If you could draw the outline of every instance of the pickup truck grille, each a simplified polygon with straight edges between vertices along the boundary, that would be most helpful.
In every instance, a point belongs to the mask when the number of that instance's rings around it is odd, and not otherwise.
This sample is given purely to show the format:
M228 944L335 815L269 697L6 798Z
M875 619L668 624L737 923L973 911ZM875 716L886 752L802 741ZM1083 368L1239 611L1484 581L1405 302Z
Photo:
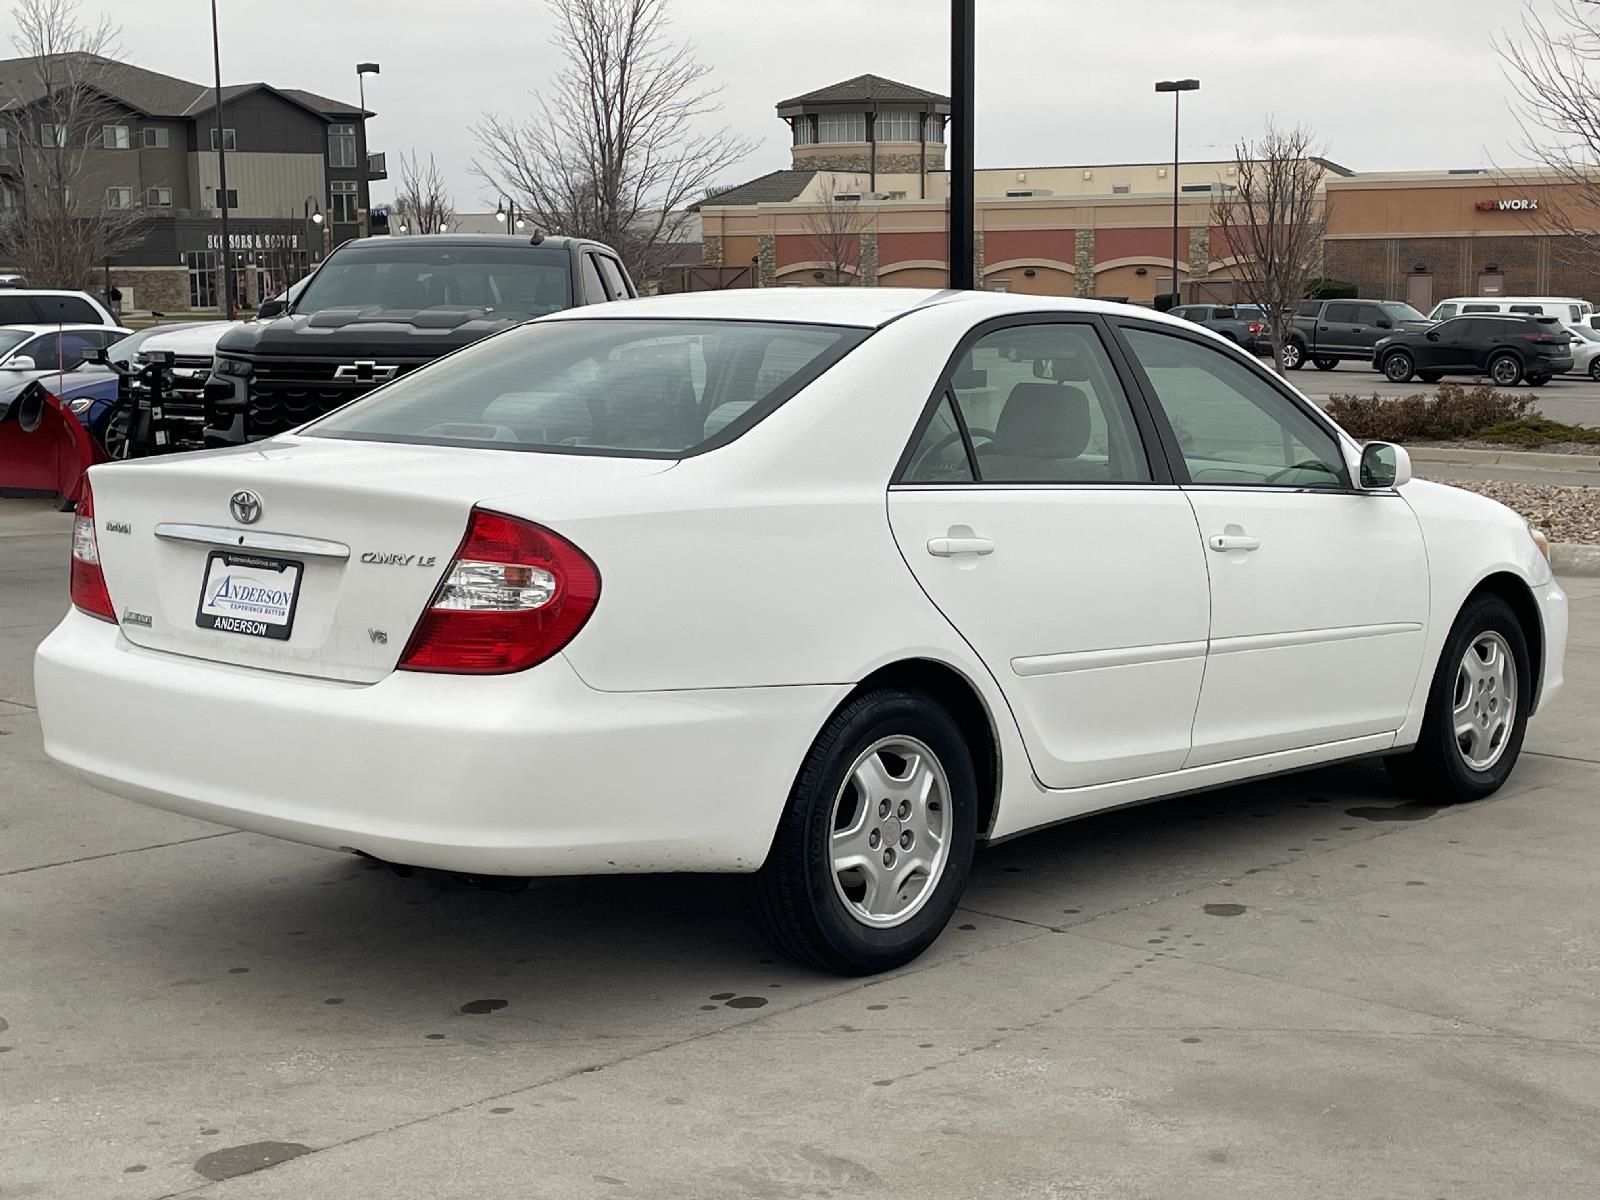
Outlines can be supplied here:
M378 368L394 367L393 374L371 380L336 377L344 361L256 361L249 386L248 436L253 439L276 435L324 415L358 398L382 383L415 369L421 362L378 361Z

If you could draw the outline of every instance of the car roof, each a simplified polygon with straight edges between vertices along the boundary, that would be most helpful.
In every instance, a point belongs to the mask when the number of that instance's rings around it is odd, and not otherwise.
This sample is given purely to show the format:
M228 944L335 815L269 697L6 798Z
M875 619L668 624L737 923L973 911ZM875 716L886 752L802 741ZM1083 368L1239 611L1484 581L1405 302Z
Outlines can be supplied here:
M529 235L447 233L443 234L423 234L357 239L342 244L338 249L343 253L358 250L374 251L386 247L417 245L429 245L469 247L490 245L530 247L534 246L560 248L575 245L602 245L589 239L552 235L543 236L537 243Z
M1560 304L1589 303L1577 297L1525 296L1463 296L1447 298L1437 302L1435 306L1447 303L1497 303L1501 304L1522 303L1547 303Z
M8 296L69 296L93 299L87 292L81 290L63 289L13 288L6 288L3 293Z
M133 332L116 326L109 326L97 323L37 323L23 324L0 324L0 329L8 329L22 331L31 335L60 332L75 331L121 330L124 334Z
M974 322L993 316L1039 312L1081 312L1135 316L1192 330L1194 325L1147 308L1098 300L949 289L911 289L876 287L772 287L670 294L568 309L541 319L545 321L640 318L696 318L708 320L756 320L878 328L920 309L959 304L970 311Z

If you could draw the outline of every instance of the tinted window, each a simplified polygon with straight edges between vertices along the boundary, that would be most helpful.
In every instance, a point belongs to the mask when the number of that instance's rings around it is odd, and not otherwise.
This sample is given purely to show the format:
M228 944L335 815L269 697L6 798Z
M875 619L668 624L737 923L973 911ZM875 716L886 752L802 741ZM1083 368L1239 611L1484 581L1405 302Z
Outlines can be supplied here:
M103 318L88 300L80 296L48 294L31 297L32 302L40 323L103 324Z
M1297 306L1296 315L1304 317L1315 317L1320 314L1323 304L1319 301L1304 301Z
M1192 480L1198 484L1276 485L1306 488L1347 488L1347 471L1336 438L1255 371L1229 354L1172 335L1128 328L1125 335L1173 429Z
M581 274L585 303L605 303L609 298L605 290L594 254L582 254Z
M11 329L0 329L0 356L7 354L28 339L30 335L26 331Z
M607 290L613 299L630 298L630 293L618 264L608 256L598 254L597 260Z
M36 367L42 370L60 370L60 353L57 334L45 334L37 337L21 346L17 353L32 358Z
M96 334L80 331L63 333L59 340L61 370L75 370L82 365L85 350L91 347L102 347L106 342Z
M998 330L982 336L960 360L952 377L953 389L976 453L978 477L984 482L1148 482L1152 476L1125 396L1096 330L1088 324L1026 324Z
M1376 324L1379 320L1390 319L1381 307L1374 304L1362 305L1357 307L1355 321L1360 324L1371 326Z
M303 314L331 308L378 306L398 310L418 310L436 307L474 307L537 316L570 307L567 251L561 247L404 245L409 239L391 239L376 248L356 244L335 254L305 287L294 304L294 311Z
M311 427L314 435L427 444L458 444L498 449L618 451L664 457L695 451L714 437L738 436L861 340L866 331L814 325L676 320L591 320L531 324L485 340L439 362L410 373Z
M1499 306L1494 304L1464 304L1461 310L1462 314L1471 313L1495 313L1500 311Z
M1211 310L1211 318L1219 320L1230 320L1234 319L1236 314L1232 308L1215 308Z
M29 324L36 323L36 314L30 299L22 296L0 294L0 324Z
M1509 306L1509 311L1513 313L1535 315L1542 315L1544 311L1542 305L1532 304L1514 304Z
M1433 318L1438 321L1443 321L1456 316L1457 306L1453 304L1441 304L1434 311Z
M1346 303L1330 303L1327 307L1324 320L1330 323L1355 323L1358 319L1358 306Z
M935 409L923 434L913 451L903 478L906 483L943 483L973 482L974 478L970 459L956 421L951 399L948 392Z

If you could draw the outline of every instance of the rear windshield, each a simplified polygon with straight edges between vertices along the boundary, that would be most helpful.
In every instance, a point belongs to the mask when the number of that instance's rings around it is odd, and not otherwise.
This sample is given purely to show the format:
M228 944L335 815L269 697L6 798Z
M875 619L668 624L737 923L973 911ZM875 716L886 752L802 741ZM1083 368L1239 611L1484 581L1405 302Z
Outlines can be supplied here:
M419 310L438 307L473 307L538 317L570 307L569 255L564 247L407 245L400 239L375 248L351 248L336 255L310 279L294 302L293 312L304 314L332 308L376 306L394 310Z
M597 319L529 324L495 336L401 378L307 429L316 436L421 444L464 445L498 449L676 457L717 446L742 434L864 339L866 330L817 325L730 321Z

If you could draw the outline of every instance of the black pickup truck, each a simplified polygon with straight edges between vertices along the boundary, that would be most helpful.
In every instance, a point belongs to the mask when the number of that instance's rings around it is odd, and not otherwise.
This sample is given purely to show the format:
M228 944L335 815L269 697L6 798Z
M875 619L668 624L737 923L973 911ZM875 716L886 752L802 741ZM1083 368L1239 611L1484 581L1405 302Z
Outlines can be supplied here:
M1321 370L1332 370L1343 360L1370 361L1377 340L1396 333L1425 330L1433 324L1424 314L1404 302L1353 299L1324 301L1310 300L1299 304L1288 343L1284 349L1284 367L1297 370L1310 360Z
M345 405L380 384L486 336L528 320L574 306L634 297L636 291L616 251L600 243L559 237L447 234L365 239L347 243L334 251L291 300L263 303L259 316L222 336L204 392L207 446L239 444L284 432Z

